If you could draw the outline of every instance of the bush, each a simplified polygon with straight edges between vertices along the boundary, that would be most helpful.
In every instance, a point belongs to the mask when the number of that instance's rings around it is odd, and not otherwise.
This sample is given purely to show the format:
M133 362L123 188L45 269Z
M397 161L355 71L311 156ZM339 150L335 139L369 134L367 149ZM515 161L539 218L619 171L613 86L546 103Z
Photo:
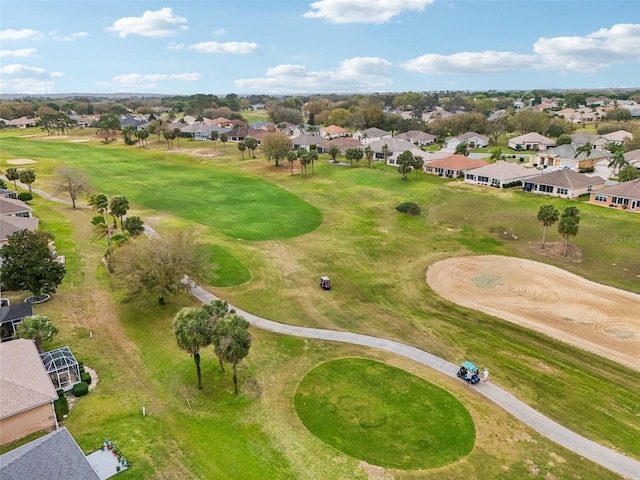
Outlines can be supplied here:
M420 215L421 211L420 207L416 204L412 202L404 202L396 207L395 210L399 212L403 213L407 215L414 215L412 216Z
M519 162L521 163L525 161L524 157L519 157Z
M58 393L59 398L53 402L54 404L54 408L57 421L60 422L63 420L65 415L68 415L69 411L69 406L68 401L62 390L58 390L63 394Z
M89 390L89 384L84 381L74 385L72 391L73 395L77 397L80 397L88 394Z
M78 362L78 364L79 370L81 374L85 372L85 370L83 362Z
M85 371L86 372L81 373L81 381L86 383L89 385L91 384L92 380L90 373Z
M33 198L33 197L32 193L28 192L22 192L18 194L18 199L26 203L27 202L31 201Z

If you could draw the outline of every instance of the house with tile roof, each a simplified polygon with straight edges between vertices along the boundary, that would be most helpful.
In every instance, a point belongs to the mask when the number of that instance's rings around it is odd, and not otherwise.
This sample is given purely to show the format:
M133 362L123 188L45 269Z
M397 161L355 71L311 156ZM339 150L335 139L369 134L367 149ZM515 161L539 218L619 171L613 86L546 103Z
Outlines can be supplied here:
M609 159L613 154L607 150L594 149L588 154L585 152L578 152L579 147L572 144L566 144L555 147L549 148L543 151L536 152L534 155L530 156L529 165L543 168L550 167L555 167L576 170L591 168L598 162L604 159Z
M457 154L425 163L423 169L424 173L446 177L455 178L463 177L467 172L476 168L487 166L489 162L479 159L473 159L462 155Z
M55 429L57 425L53 403L58 397L50 378L43 366L39 353L33 341L26 339L17 339L12 341L0 343L0 409L0 445L7 444L32 433L49 429ZM40 478L28 476L22 478Z
M446 140L446 148L448 149L455 150L460 143L464 143L471 148L480 148L487 147L489 142L489 138L483 135L481 135L475 132L466 132L466 133L450 138Z
M66 428L61 428L55 431L8 452L0 456L0 477L4 480L23 480L27 479L48 480L102 480L98 474Z
M543 151L550 147L554 147L557 145L555 140L550 139L536 132L529 132L529 133L515 137L509 139L508 144L509 148L516 150L524 150Z
M0 246L6 244L9 236L19 231L24 230L35 231L38 227L38 219L32 216L32 209L24 202L20 200L2 195L0 195Z
M589 203L606 207L626 210L640 214L640 179L636 179L601 189L596 192L591 193Z
M471 170L465 174L464 182L477 185L490 186L498 188L506 188L507 185L512 186L518 182L521 182L528 178L534 177L540 174L538 170L525 167L521 165L504 161L498 161L495 163Z
M405 132L395 135L394 138L410 141L415 145L419 147L433 144L437 140L436 136L422 131L414 130L409 131Z
M320 129L320 135L325 138L346 137L352 136L350 131L342 127L334 125L329 125L331 126L324 127Z
M590 176L568 169L561 169L526 179L523 183L523 190L526 192L572 199L602 188L605 184L605 180L598 176Z

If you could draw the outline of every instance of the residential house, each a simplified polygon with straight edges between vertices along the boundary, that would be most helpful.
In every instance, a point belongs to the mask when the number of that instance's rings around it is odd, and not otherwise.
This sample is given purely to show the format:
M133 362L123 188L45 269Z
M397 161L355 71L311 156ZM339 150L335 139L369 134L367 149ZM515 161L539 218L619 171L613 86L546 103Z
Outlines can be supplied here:
M608 159L612 156L611 152L604 150L594 149L588 154L585 152L577 152L578 148L571 144L565 144L542 151L538 152L530 157L530 165L544 168L549 167L556 167L577 170L589 168L593 168L596 163L604 159Z
M424 165L423 171L429 174L453 178L463 177L468 171L488 165L486 161L479 159L474 159L461 155L455 154L436 160L430 161Z
M326 138L347 137L351 136L350 131L344 128L334 125L329 125L331 126L324 127L320 129L320 135Z
M367 145L379 140L388 139L392 137L391 133L381 129L373 127L367 129L355 132L353 135L353 139L360 140L363 144Z
M605 182L600 176L588 176L569 169L563 169L554 171L526 179L523 183L523 190L527 192L572 199L584 194L590 193L603 187Z
M555 140L550 139L536 132L531 132L526 134L511 138L508 143L509 148L516 150L524 150L543 151L549 148L557 146Z
M623 130L619 130L601 135L609 141L609 143L614 143L619 145L623 144L626 139L632 140L634 135L630 132Z
M362 143L359 141L349 137L335 137L328 141L325 148L325 153L334 145L340 149L341 155L349 148L362 148Z
M601 150L605 150L607 146L611 143L622 145L626 138L632 139L634 134L623 130L619 130L617 131L602 135L598 135L587 132L579 132L571 135L572 145L581 146L588 142L595 148Z
M414 130L401 133L394 136L394 138L410 141L415 145L419 147L433 144L437 140L436 136L422 131Z
M599 161L595 163L594 168L594 173L604 178L610 178L618 174L617 170L613 166L609 166L611 162L611 158L607 158ZM632 166L640 170L640 148L635 150L624 153L624 159Z
M380 139L369 142L367 144L374 152L374 158L377 160L384 160L383 147L386 145L390 156L396 153L400 153L406 150L411 150L415 148L414 144L408 141L391 137Z
M589 203L606 207L627 210L638 213L640 213L640 179L636 179L604 188L595 192L591 193Z
M67 429L63 427L57 430L8 452L0 456L0 477L4 480L23 480L27 479L48 480L101 480L101 478L108 478L112 475L100 477ZM113 474L117 473L114 467Z
M4 128L20 128L22 129L31 127L35 127L37 123L37 120L33 118L29 118L25 116L20 117L20 118L7 121L5 124Z
M480 148L487 147L489 142L489 138L483 135L473 132L467 132L456 137L453 137L446 140L446 148L451 150L455 150L460 143L464 143L470 147L468 148Z
M26 203L14 198L0 195L0 247L7 243L9 236L19 231L26 229L30 231L36 230L38 226L38 219L31 216L32 209Z
M252 128L256 130L262 130L270 132L275 132L276 130L276 126L274 123L266 121L260 120L255 122L254 122L249 125Z
M230 141L235 142L239 142L244 140L245 138L250 137L254 138L263 131L261 130L257 130L252 128L248 126L240 126L226 132L227 137Z
M0 196L2 197L14 199L18 199L18 194L16 191L2 188L0 188Z
M53 403L58 397L51 381L45 370L34 342L27 339L18 339L13 341L0 343L0 414L0 446L9 443L35 432L50 429L55 429L57 425ZM32 474L24 478L41 478ZM0 475L5 480L6 476Z
M301 135L291 138L293 150L297 150L303 148L310 150L313 146L318 153L324 153L328 147L329 141L323 137L319 135L308 135L304 134L306 135Z
M422 120L428 123L440 120L443 120L451 117L452 113L451 113L443 108L438 106L437 106L430 112L425 112L422 116Z
M15 339L17 327L24 319L33 316L32 304L29 302L22 302L12 305L4 305L0 307L0 341L3 342Z
M149 125L149 121L143 118L128 114L120 116L120 123L122 128L129 127L139 130L145 128Z
M498 162L474 169L465 174L464 182L479 185L491 186L498 188L506 188L506 186L515 186L516 183L539 175L539 171L535 169L527 168L521 165L504 161L496 161Z
M393 166L398 166L398 157L405 151L396 151L387 159L387 164ZM414 157L421 157L425 162L425 152L419 148L413 147L407 151L410 151ZM448 152L446 155L449 156Z

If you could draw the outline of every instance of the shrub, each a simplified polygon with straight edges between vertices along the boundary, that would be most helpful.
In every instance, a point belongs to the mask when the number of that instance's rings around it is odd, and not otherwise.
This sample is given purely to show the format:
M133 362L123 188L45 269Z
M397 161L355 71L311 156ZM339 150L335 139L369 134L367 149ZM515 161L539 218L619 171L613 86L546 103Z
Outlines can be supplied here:
M74 385L72 391L73 395L77 397L80 397L88 394L89 390L89 385L85 382L81 382L79 383Z
M33 197L32 193L28 192L22 192L18 194L18 199L26 203L27 202L31 201L33 198Z
M519 161L520 163L524 162L525 158L524 160L524 157L519 157Z
M89 385L91 384L92 380L90 373L85 371L86 372L81 373L81 381L86 383Z
M54 404L54 408L57 421L59 422L63 420L65 415L68 415L69 411L69 406L68 401L62 390L58 390L63 394L58 393L59 398L53 402Z
M416 204L412 202L405 202L395 207L396 211L403 213L407 215L414 215L412 216L420 215L421 211L420 207Z
M85 370L83 362L78 362L79 370L81 374L85 372Z

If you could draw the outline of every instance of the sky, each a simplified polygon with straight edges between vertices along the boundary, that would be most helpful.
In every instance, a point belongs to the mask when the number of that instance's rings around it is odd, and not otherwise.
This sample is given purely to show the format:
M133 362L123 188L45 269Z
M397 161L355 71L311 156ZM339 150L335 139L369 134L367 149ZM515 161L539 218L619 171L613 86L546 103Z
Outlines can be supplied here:
M463 0L342 0L174 1L110 0L55 1L3 0L0 4L0 94L131 93L182 95L201 93L221 95L405 92L409 91L640 88L640 2L636 0L507 1Z

